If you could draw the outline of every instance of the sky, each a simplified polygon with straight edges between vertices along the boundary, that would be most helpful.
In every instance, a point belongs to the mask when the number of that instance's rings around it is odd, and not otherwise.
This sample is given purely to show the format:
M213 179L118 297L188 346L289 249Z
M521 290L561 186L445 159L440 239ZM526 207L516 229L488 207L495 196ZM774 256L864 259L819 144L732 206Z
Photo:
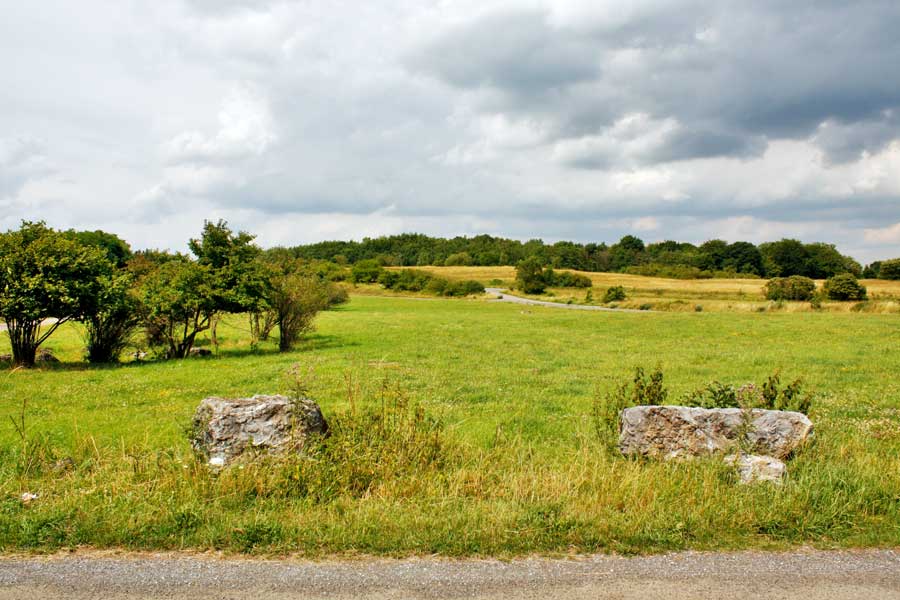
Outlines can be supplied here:
M17 227L21 219L44 220L54 227L111 230L138 247L184 249L188 238L198 236L204 220L226 219L233 228L253 232L263 247L418 231L440 236L488 234L525 239L613 242L628 233L649 241L747 240L756 243L788 237L828 242L865 263L900 255L900 2L888 1L812 1L402 0L277 2L262 0L0 1L0 231Z

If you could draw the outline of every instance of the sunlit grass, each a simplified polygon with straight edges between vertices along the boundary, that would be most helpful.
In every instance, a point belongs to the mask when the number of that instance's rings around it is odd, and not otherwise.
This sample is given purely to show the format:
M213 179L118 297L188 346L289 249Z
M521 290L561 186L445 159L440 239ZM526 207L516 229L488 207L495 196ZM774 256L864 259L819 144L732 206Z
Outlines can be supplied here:
M231 317L218 330L221 343L217 357L96 368L82 362L82 343L75 325L63 327L48 343L63 364L0 374L0 548L45 550L81 544L141 548L189 548L265 552L412 554L437 552L450 555L611 550L633 552L687 548L900 545L900 330L896 315L856 313L592 313L464 300L422 300L355 296L348 306L321 315L318 329L295 353L277 354L273 342L251 352L245 320ZM663 367L672 398L714 379L737 383L759 380L779 368L787 378L802 376L819 395L811 415L816 427L816 443L788 464L789 478L782 488L736 485L731 473L716 461L672 464L630 461L607 456L594 438L589 415L593 396L638 365ZM247 466L216 477L193 459L184 432L197 405L205 395L241 396L287 390L284 373L295 363L316 365L310 392L330 418L350 410L380 410L384 380L443 424L440 462L399 472L378 473L362 493L348 482L320 495L321 481L289 464ZM8 417L19 418L23 400L29 448L24 448ZM339 480L352 465L338 461L330 466ZM41 497L26 507L18 499L27 490ZM363 464L370 450L362 446L352 463Z

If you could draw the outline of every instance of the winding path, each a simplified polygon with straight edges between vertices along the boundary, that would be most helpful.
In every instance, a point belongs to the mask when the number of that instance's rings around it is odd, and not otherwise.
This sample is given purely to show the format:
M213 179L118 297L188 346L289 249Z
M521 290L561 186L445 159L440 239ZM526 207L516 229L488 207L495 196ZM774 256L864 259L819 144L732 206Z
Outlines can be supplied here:
M576 310L641 313L654 312L650 310L644 310L606 307L574 304L569 304L537 300L511 295L504 288L485 288L485 292L491 294L496 294L499 298L493 301L500 302L506 302L526 305L545 306L549 307Z
M385 600L405 598L557 599L561 600L616 599L652 600L735 599L840 600L860 598L900 599L900 552L894 550L831 551L804 550L791 552L689 552L631 558L616 556L584 556L570 559L462 560L427 558L397 560L372 559L307 561L291 560L228 559L186 554L99 555L81 552L45 557L0 557L0 600L41 600L102 598L116 600L147 598L182 600L199 598L248 599L375 598Z

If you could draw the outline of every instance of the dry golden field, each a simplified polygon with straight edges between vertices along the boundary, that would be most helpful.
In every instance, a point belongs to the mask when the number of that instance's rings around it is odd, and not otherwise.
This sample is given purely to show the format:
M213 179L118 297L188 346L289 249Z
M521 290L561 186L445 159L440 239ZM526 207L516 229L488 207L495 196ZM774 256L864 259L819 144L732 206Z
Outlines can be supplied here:
M592 303L599 304L606 289L612 286L624 286L628 298L617 305L626 308L648 307L657 310L682 311L708 310L719 311L761 311L776 310L788 312L800 312L814 310L808 302L786 302L777 304L764 299L763 291L766 279L701 279L687 280L614 273L604 273L573 271L589 277L593 283ZM823 302L821 310L841 312L857 311L885 313L900 313L900 281L860 280L868 289L870 301L865 303L847 302ZM515 278L515 268L508 266L480 267L448 267L426 266L417 268L451 280L473 279L494 287L511 287ZM584 303L588 291L584 289L556 288L548 290L556 301ZM818 280L817 284L820 288L824 282Z

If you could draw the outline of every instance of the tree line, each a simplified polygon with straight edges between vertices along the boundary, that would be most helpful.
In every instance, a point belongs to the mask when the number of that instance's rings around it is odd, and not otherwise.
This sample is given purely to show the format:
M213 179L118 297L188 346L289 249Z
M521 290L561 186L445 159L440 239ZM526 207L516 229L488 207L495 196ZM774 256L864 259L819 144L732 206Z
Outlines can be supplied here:
M596 243L582 244L566 241L548 244L536 238L525 242L486 235L471 237L437 238L419 234L403 234L353 241L328 241L288 248L295 257L353 264L372 259L385 266L515 266L526 259L534 259L544 267L600 272L620 272L656 276L686 278L748 276L761 277L787 277L796 275L819 279L829 278L840 273L850 273L858 277L900 277L900 264L897 260L877 262L864 268L853 258L842 254L830 243L808 243L787 239L755 245L744 241L730 243L716 238L699 245L669 241L646 244L637 236L627 235L614 244Z
M42 222L23 222L19 229L0 234L0 316L6 324L15 365L33 366L39 346L67 321L83 323L87 358L91 363L116 361L138 332L142 332L145 344L166 358L183 358L190 355L199 334L208 330L215 345L217 324L222 314L248 314L253 344L266 339L277 327L279 350L288 352L310 327L317 312L347 301L347 292L326 275L330 270L280 249L263 251L248 232L233 232L224 221L205 223L199 238L189 240L190 255L152 250L133 252L127 243L115 235L100 231L56 231Z

